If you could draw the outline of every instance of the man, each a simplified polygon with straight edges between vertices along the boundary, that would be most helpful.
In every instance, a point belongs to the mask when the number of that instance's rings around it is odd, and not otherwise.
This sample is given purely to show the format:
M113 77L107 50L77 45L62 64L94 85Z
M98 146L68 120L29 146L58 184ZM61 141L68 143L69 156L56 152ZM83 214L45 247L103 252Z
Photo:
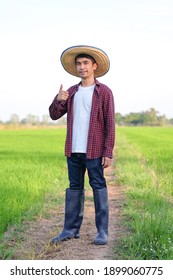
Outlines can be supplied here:
M97 245L105 245L108 241L108 220L109 216L108 201L108 195L106 182L104 176L104 168L109 167L112 162L115 135L114 108L114 104L113 95L110 89L105 85L100 83L96 78L102 76L108 72L110 65L108 56L100 49L94 47L82 45L83 46L74 46L67 49L61 54L61 62L64 68L68 73L81 78L80 83L70 87L67 91L63 89L63 85L61 85L59 91L49 108L50 116L55 121L67 113L67 132L65 150L65 154L67 158L68 173L69 179L69 187L66 191L65 204L65 218L63 231L57 236L51 240L52 245L71 238L80 238L79 233L83 218L84 200L84 178L86 169L88 170L89 182L93 190L94 203L95 209L95 221L97 230L97 234L93 243Z

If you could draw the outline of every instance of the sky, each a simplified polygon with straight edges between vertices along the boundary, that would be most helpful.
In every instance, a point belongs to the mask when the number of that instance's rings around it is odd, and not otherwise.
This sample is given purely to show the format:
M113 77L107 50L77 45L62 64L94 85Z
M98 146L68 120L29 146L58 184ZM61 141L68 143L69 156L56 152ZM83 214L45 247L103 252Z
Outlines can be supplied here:
M110 87L114 95L115 103L115 110L123 115L132 112L141 112L154 107L161 115L165 114L168 118L173 118L173 0L90 0L84 1L72 0L0 0L0 120L5 121L9 120L11 115L15 113L19 115L20 119L24 118L29 114L38 115L41 119L43 114L48 114L48 108L62 83L65 90L81 80L65 72L60 62L61 53L68 47L76 45L88 45L100 48L106 52L110 59L110 71L104 76L97 79Z

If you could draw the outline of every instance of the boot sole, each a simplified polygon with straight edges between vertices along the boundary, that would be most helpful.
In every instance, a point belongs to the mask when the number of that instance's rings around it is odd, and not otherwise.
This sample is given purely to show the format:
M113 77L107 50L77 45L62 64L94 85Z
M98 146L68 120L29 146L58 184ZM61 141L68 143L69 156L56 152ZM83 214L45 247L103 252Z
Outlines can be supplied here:
M55 245L62 242L75 238L73 239L78 239L81 237L78 235L75 236L67 237L63 239L51 240L50 243L51 245Z
M109 243L105 242L97 242L93 241L93 244L96 245L107 245Z

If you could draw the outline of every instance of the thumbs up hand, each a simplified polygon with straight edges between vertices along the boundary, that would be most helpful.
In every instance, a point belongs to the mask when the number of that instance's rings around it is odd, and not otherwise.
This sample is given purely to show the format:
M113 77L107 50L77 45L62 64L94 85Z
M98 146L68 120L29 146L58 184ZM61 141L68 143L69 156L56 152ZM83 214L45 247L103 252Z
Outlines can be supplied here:
M57 98L58 101L66 101L68 99L69 95L68 91L64 91L63 89L63 85L61 84Z

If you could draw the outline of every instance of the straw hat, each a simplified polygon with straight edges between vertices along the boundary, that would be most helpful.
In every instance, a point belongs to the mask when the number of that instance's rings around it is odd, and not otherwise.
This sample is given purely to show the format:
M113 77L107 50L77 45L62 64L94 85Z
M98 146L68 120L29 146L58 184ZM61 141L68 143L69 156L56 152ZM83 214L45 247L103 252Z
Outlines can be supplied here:
M109 70L110 66L110 62L108 57L106 53L102 50L98 48L90 46L84 45L76 45L78 46L73 46L69 48L68 48L61 54L61 58L60 58L62 65L67 72L75 76L80 77L77 71L76 70L75 59L77 55L82 54L87 54L93 57L95 60L97 64L97 68L94 75L96 78L105 75Z

